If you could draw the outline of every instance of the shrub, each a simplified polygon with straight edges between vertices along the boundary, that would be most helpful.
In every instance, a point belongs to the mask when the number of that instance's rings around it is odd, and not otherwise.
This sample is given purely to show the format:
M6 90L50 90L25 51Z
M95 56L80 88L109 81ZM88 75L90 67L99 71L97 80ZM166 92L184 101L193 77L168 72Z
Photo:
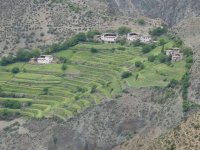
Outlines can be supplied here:
M127 49L124 47L118 47L118 50L122 50L123 51Z
M162 53L158 55L158 59L160 63L165 63L170 62L170 57Z
M145 53L149 53L152 49L151 45L146 45L142 48L142 52Z
M151 54L148 58L148 61L153 62L155 61L156 57L152 55Z
M6 66L6 65L14 63L16 61L14 57L11 55L6 56L8 57L3 57L0 62L0 63L2 66Z
M94 84L91 89L90 93L95 93L97 88L96 84L95 86Z
M158 27L149 32L149 34L151 34L153 36L160 36L165 33L167 32L167 28L165 27Z
M183 46L182 51L184 54L184 55L188 57L188 56L192 56L193 54L193 53L192 49L187 47L184 47Z
M173 79L172 79L168 85L167 87L174 88L176 87L179 82L177 80Z
M64 62L61 68L64 72L67 68L67 66Z
M142 69L140 70L144 69L144 65L141 61L137 61L136 63L135 61L135 67Z
M87 36L88 40L93 40L95 35L97 35L101 33L97 30L92 30L87 32Z
M16 74L20 72L19 68L17 67L13 67L15 68L12 68L11 72L14 74Z
M145 25L145 20L143 19L138 19L137 21L139 25Z
M48 95L49 91L49 88L45 87L44 89L43 87L43 93L41 94L45 95Z
M120 35L124 35L129 33L130 31L131 33L131 29L125 26L120 27L118 28L118 32Z
M137 40L134 42L133 41L133 46L138 47L139 46L143 46L144 45L139 39Z
M92 48L90 49L91 53L97 53L98 51L98 49L94 48Z
M128 77L132 76L132 72L128 71L124 71L121 76L122 79L128 78Z
M63 57L60 57L59 59L61 63L67 63L67 58Z
M118 43L121 45L125 45L126 43L126 38L122 38L124 39L117 40L117 44Z
M17 101L12 101L8 100L8 101L3 102L3 106L6 108L15 109L20 109L21 107L21 103Z
M160 45L162 46L166 44L166 43L165 39L161 38L159 41Z

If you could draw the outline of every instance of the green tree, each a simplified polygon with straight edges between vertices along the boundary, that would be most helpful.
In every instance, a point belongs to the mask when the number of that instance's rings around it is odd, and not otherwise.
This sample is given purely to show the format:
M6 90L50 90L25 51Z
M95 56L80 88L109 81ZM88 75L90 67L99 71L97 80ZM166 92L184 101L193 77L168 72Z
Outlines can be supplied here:
M120 35L124 35L130 33L131 31L131 29L129 27L123 26L118 28L118 32Z
M135 63L135 67L138 68L142 69L140 70L144 69L144 64L140 61L136 61Z
M95 35L99 35L100 33L100 31L96 30L91 30L87 32L87 37L89 40L93 40Z
M15 68L12 68L11 72L14 74L16 74L20 72L19 68L17 67L13 67Z
M99 50L95 48L91 48L90 52L91 50L91 53L97 53L98 51Z
M151 45L145 45L144 47L143 45L142 52L145 53L149 53L152 49Z
M64 62L61 68L64 72L67 68L67 66Z
M132 72L128 71L124 71L121 76L122 79L128 78L128 77L132 76Z
M150 55L148 58L148 61L153 62L155 61L156 57L154 55Z
M44 89L43 87L43 95L48 95L49 91L49 88L45 87Z
M137 21L139 25L145 25L146 24L144 19L138 19Z
M167 28L165 27L159 27L155 28L148 33L151 34L153 36L161 36L161 35L166 33L167 32Z

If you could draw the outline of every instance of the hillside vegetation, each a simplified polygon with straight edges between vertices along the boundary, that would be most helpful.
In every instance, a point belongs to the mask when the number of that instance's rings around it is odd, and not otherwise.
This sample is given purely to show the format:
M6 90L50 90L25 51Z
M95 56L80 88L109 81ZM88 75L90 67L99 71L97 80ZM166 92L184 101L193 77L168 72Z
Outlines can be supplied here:
M0 101L0 112L3 117L15 115L21 115L38 118L45 117L56 116L63 119L94 105L101 103L103 100L107 100L118 97L125 93L129 87L139 88L144 87L166 87L172 79L180 81L186 70L186 61L184 60L174 63L173 64L167 61L161 62L161 55L163 47L159 43L150 48L148 53L144 52L144 45L139 45L137 46L106 43L82 43L65 50L53 54L64 62L56 64L40 65L39 64L35 65L24 62L20 62L5 66L0 66L0 75L1 73L0 84L1 88L0 92L1 96ZM166 43L164 47L169 48L175 46L176 42L166 38ZM152 61L148 60L150 56L154 56L156 60ZM17 73L15 68L19 68Z

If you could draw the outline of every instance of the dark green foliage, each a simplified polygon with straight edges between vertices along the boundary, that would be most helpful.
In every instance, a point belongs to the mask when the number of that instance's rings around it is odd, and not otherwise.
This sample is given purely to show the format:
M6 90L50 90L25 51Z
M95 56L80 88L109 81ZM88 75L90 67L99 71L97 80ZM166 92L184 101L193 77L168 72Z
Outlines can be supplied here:
M18 50L16 54L16 60L19 61L23 61L21 62L25 61L28 61L30 58L35 57L39 57L40 55L40 50L39 49L35 49L31 51L25 50Z
M141 61L137 61L136 63L135 61L135 66L136 68L140 68L141 70L144 69L144 65Z
M148 58L148 61L153 62L155 61L156 57L154 55L150 55Z
M152 50L151 45L145 45L142 49L143 54L144 53L148 53Z
M167 63L171 61L170 57L162 53L158 55L158 59L160 63Z
M190 85L189 77L189 73L187 72L182 78L181 83L182 81L182 96L184 100L187 100L188 96L188 89Z
M91 89L90 93L95 93L97 88L96 84L95 86L94 84Z
M123 26L118 29L118 33L121 35L123 35L127 34L131 32L131 29L129 27Z
M157 28L156 28L149 32L150 35L155 36L161 36L161 35L166 33L167 32L167 28L165 27L159 27Z
M48 95L49 91L49 88L45 87L44 89L43 87L43 93L41 94L45 95Z
M159 40L160 45L162 46L168 42L164 41L166 40L162 38Z
M175 46L177 47L181 47L183 44L184 42L180 39L182 38L175 38L174 43L175 41Z
M13 67L15 68L12 68L11 72L14 74L16 74L20 72L19 68L17 67Z
M125 45L126 43L126 38L121 39L117 40L117 44L118 43L121 45Z
M2 104L5 108L16 109L20 109L21 107L21 103L17 101L12 101L8 100L8 101L3 102L3 104Z
M85 93L87 90L85 88L81 87L77 86L79 87L76 87L76 92L78 92Z
M61 63L67 63L67 58L63 57L60 57L59 59Z
M132 72L128 71L124 71L121 76L122 79L128 78L128 77L132 76Z
M167 87L174 88L178 85L179 82L177 80L173 79L172 79L168 85Z
M12 55L8 55L7 57L3 57L0 62L0 63L2 66L6 66L6 65L14 63L16 61L16 57L15 59Z
M144 19L138 19L137 21L139 25L145 25L146 24Z
M133 42L133 46L137 47L145 45L139 40L140 39L136 40L137 41Z
M183 100L183 112L185 112L189 111L191 106L190 107L190 102L187 100Z
M122 50L123 51L127 49L124 47L118 47L118 50Z
M64 72L67 68L67 66L64 62L61 68Z
M184 47L183 46L182 51L186 57L192 56L193 54L193 53L192 49L187 47Z
M99 35L100 33L100 31L96 30L92 30L87 32L87 37L89 41L92 41L93 40L95 35Z
M91 48L90 52L91 50L91 53L97 53L98 51L99 50L95 48Z

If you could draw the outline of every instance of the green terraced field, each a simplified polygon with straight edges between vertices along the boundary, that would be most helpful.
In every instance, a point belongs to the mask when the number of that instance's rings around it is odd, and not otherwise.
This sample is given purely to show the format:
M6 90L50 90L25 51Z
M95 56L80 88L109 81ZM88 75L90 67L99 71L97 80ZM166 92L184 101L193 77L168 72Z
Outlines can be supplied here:
M150 55L158 55L161 51L162 47L158 46L148 54L143 54L140 47L124 46L116 44L102 44L87 43L83 44L80 44L73 47L68 50L63 51L53 54L57 57L64 57L68 59L67 68L64 72L61 68L63 64L33 65L26 63L17 63L10 65L4 67L0 65L0 80L1 92L6 94L5 98L0 98L0 106L9 101L17 102L21 104L21 108L7 108L6 111L11 112L18 112L25 116L39 118L56 116L62 118L70 117L74 114L82 111L88 107L100 103L106 99L111 99L122 94L122 92L127 86L135 88L158 86L165 86L169 83L171 79L175 79L180 80L182 76L186 71L185 64L185 60L178 62L173 65L169 66L165 64L155 63L149 62L146 58ZM139 70L134 67L135 62L139 60L143 62L145 66L144 70ZM121 75L123 72L128 70L132 72L132 76L126 79L121 80ZM19 67L21 72L15 75L10 72L13 67ZM98 49L98 53L91 53L89 49L94 48ZM170 42L165 45L168 47L172 47L174 42ZM5 111L5 107L0 107L0 111L1 113ZM120 50L120 47L124 47L126 50ZM9 95L14 95L14 97L9 97ZM136 75L138 76L136 81ZM22 97L20 98L14 98L16 97Z

